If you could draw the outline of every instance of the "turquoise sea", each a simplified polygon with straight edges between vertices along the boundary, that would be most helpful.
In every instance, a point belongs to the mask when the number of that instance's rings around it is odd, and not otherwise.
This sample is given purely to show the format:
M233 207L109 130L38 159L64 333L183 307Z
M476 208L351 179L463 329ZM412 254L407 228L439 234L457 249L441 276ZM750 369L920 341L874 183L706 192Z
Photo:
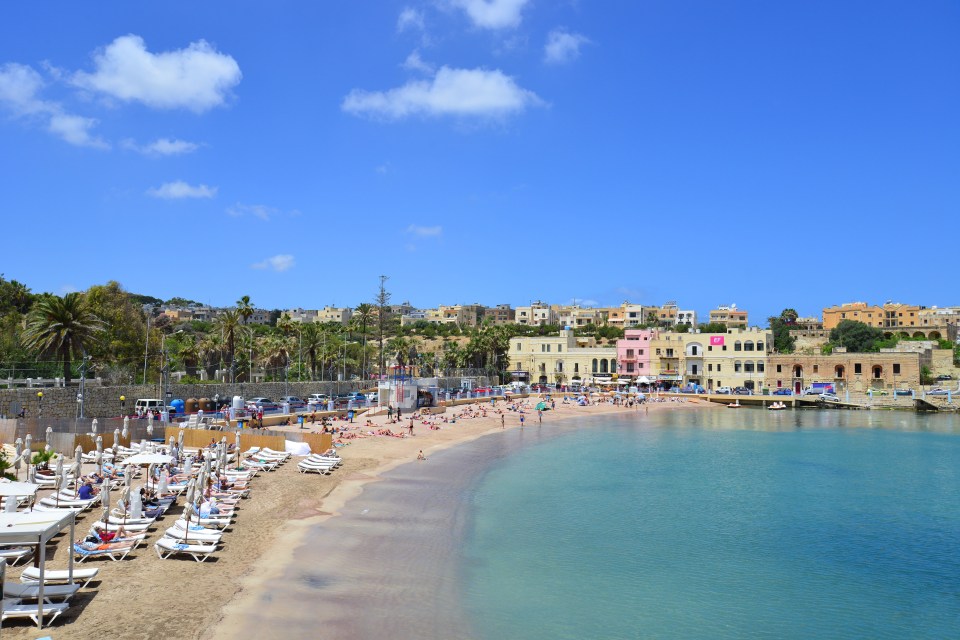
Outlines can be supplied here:
M469 635L482 639L645 638L960 638L960 439L958 417L884 412L804 411L744 411L675 411L593 418L574 426L543 426L557 437L545 437L529 427L462 495L468 500L459 573Z
M497 432L392 469L344 506L337 517L310 525L291 557L239 615L247 637L274 637L281 630L284 638L461 640L545 639L960 638L960 416L825 410L788 411L691 409L552 420L548 412L543 425Z

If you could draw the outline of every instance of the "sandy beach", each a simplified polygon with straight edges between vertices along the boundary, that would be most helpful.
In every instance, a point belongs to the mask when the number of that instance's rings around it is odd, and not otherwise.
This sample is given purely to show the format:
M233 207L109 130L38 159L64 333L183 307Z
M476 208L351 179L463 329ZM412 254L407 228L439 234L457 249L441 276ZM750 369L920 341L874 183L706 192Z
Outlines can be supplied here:
M416 461L421 450L427 459L438 451L501 431L501 416L488 402L452 407L432 420L440 429L431 429L420 419L414 421L414 436L401 437L377 435L353 438L338 450L345 464L331 475L299 474L294 460L253 480L251 498L243 501L236 523L224 537L224 545L215 557L202 564L189 559L158 560L151 546L175 517L168 515L141 546L123 561L93 560L80 565L100 567L99 580L73 598L69 610L45 633L53 638L157 638L166 637L222 639L244 637L244 612L262 601L267 584L292 564L308 530L337 514L371 482L377 481L396 466ZM543 413L543 425L606 413L635 414L704 406L708 403L650 403L638 409L603 403L584 407L557 402L555 410ZM387 416L368 418L360 417L352 432L362 434L384 428L406 432L410 420L404 415L403 424L387 424ZM64 568L70 543L64 536L48 549L49 567ZM20 622L9 623L3 627L3 638L38 638L37 629ZM525 429L537 429L538 418L533 397L526 400ZM100 510L78 517L77 535L81 537L99 516ZM503 411L503 431L520 429L519 412ZM22 567L8 569L7 579L16 582ZM495 409L505 409L505 402L499 401ZM456 415L456 423L442 423Z

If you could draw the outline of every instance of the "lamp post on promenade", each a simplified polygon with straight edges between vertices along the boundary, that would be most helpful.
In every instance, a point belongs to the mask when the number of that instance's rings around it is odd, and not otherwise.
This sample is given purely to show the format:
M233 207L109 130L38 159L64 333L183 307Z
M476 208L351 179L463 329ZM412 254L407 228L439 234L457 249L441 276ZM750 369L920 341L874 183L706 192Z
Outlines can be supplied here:
M125 401L126 399L124 395L119 396L120 403L120 407L121 409L120 416L123 417L125 413Z
M42 420L42 401L44 395L42 391L37 391L38 407L38 421Z

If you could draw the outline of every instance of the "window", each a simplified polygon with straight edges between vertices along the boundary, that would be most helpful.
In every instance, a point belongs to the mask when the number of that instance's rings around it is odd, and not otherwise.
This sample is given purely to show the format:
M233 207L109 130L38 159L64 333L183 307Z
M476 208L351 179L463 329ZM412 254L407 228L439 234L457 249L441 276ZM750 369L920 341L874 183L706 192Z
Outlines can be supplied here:
M641 349L637 351L640 356L644 355L644 351L645 350Z
M862 372L862 364L860 363L855 363L854 366L855 374L861 374Z
M756 350L761 352L764 351L764 342L760 341L759 340L756 344Z
M713 350L712 345L708 345L708 351L712 351Z
M780 364L776 365L776 371L777 373L781 373L782 371L782 365L778 365Z
M659 356L661 355L661 349L659 348L657 348L655 352L656 355Z
M898 363L894 363L893 366L893 373L896 374L900 374L900 364Z
M744 363L744 371L747 373L753 373L754 371L754 364L752 361L748 361Z
M698 355L698 346L694 345L691 348L691 355L696 356Z
M738 352L742 350L742 345L740 341L736 341L734 344L734 351Z
M592 361L592 372L597 374L598 370L598 359L594 358Z
M632 349L627 349L626 352L626 357L629 358L633 358L634 356L634 350Z
M722 368L721 364L717 364L717 372L719 372L723 369ZM719 382L718 383L719 385Z
M634 371L634 365L632 362L628 362L627 365L627 369L626 369L628 373L633 373Z
M557 348L558 353L562 352L562 345L558 344L558 350Z
M574 363L574 373L579 373L579 363Z
M814 364L813 367L813 373L815 373L815 374L819 372L819 366L818 364Z
M754 343L751 341L746 341L744 344L744 350L747 351L753 351L754 349Z
M742 370L742 364L739 360L734 363L734 372L739 374Z
M517 351L521 351L522 347L521 343L518 342L516 345L516 349Z
M711 363L709 364L708 365L708 371L711 372L713 371L713 364Z
M757 366L757 371L760 372L764 372L765 370L765 366L763 362L759 361L756 366Z

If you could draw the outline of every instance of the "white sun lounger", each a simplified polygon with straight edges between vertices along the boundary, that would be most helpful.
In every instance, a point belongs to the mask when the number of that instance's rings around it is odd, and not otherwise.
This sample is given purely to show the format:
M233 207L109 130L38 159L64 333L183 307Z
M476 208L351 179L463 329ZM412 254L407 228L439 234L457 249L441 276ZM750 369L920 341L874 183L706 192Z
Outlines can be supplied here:
M132 533L138 533L145 532L156 523L139 524L131 523L121 524L105 523L101 520L93 522L91 526L98 530L103 530L112 532L117 531L122 528Z
M5 620L13 618L29 618L34 624L38 624L38 605L27 605L23 604L18 600L2 600L2 614L0 614L0 620ZM65 603L58 603L56 604L45 604L42 609L43 621L49 626L61 614L70 606Z
M6 598L11 598L31 600L38 600L40 587L39 583L29 584L5 583L3 587L3 596ZM52 600L67 601L81 589L80 584L46 585L45 583L43 597L45 602L51 604Z
M299 473L309 473L330 474L333 468L329 466L312 465L301 462L297 465Z
M86 587L90 582L96 578L99 572L99 568L74 568L73 573L73 578L75 583L82 583L80 587ZM69 583L69 570L52 570L48 569L43 572L44 584ZM31 583L38 584L40 580L40 569L35 567L30 566L25 568L20 576L21 583Z
M113 561L118 561L122 560L136 547L135 542L120 548L89 550L84 548L74 543L74 552L77 556L77 562L81 563L90 558L101 557L107 557Z
M33 555L33 547L16 546L14 547L6 547L0 548L0 560L5 560L9 566L15 566L20 561Z
M159 559L167 559L176 554L186 554L191 556L198 562L203 562L212 554L216 551L216 544L183 544L169 538L162 538L154 544Z
M163 537L175 540L182 543L185 540L190 543L211 544L216 545L222 540L222 533L202 533L193 531L187 532L181 528L173 526L169 528L164 532Z

